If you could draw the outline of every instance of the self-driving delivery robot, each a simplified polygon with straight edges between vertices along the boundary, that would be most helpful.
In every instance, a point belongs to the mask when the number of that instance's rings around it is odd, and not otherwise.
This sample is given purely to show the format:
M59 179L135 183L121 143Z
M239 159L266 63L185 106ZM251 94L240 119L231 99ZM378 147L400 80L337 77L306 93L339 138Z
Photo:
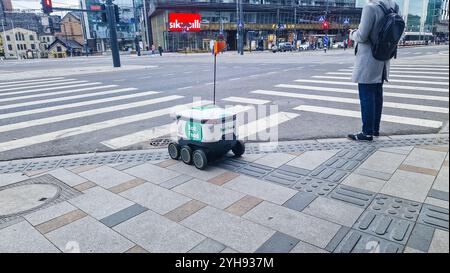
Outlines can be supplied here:
M237 158L245 153L245 146L244 142L237 139L236 114L230 112L222 108L218 107L214 105L194 107L176 114L177 130L177 135L178 141L170 143L168 147L169 154L171 158L177 160L181 157L182 161L187 164L194 164L197 169L205 169L209 161L219 158L226 154L231 150ZM215 43L214 66L214 84L216 80L216 62L217 54L223 50L224 46L224 42L220 41ZM215 101L215 83L214 85L214 103Z

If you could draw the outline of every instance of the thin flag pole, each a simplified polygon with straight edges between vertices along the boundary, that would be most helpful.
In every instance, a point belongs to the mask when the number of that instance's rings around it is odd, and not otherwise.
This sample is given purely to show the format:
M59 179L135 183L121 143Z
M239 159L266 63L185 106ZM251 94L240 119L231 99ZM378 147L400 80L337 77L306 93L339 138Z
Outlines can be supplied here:
M214 57L214 95L213 97L214 105L216 105L216 76L217 72L216 74L217 64L217 55L215 52Z

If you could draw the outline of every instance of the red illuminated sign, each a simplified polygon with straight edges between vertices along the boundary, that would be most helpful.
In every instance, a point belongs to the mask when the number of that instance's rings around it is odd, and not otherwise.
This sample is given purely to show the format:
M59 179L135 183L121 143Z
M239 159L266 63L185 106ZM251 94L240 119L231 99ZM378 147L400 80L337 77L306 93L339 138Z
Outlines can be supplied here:
M91 5L90 8L90 10L95 11L99 11L103 10L101 5Z
M184 31L189 32L197 32L201 31L201 15L199 14L176 13L175 13L171 13L170 15L169 13L169 31L174 32L180 32Z

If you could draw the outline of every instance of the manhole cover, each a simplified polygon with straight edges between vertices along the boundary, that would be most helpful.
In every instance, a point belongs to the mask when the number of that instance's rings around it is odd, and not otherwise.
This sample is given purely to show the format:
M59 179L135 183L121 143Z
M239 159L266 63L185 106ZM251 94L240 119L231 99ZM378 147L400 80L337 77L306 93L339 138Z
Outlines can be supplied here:
M47 202L52 199L57 198L60 190L56 185L46 184L33 184L29 185L24 185L6 189L0 191L0 217L2 217L19 213L33 209L35 209L43 205Z
M0 187L0 225L11 221L38 210L46 208L60 202L73 198L81 193L64 183L50 175L46 174L38 177L32 178L16 183Z
M150 141L150 145L154 147L160 147L158 148L166 147L170 144L172 140L171 139L163 138L161 139L153 139Z

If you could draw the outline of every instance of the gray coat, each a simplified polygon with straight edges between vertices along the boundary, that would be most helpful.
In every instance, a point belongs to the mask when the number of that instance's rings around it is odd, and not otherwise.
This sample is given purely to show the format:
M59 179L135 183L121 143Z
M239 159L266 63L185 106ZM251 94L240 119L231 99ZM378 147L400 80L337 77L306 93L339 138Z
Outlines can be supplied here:
M381 1L385 3L387 7L395 8L395 2L391 0L372 0L363 8L361 20L358 30L351 31L350 38L358 44L358 49L356 57L352 79L353 82L367 84L382 83L383 75L383 70L386 69L385 74L386 81L389 78L390 64L389 60L385 62L377 60L373 57L371 49L371 40L375 41L377 38L377 33L372 31L379 22L384 18L384 14L381 8L376 3Z

